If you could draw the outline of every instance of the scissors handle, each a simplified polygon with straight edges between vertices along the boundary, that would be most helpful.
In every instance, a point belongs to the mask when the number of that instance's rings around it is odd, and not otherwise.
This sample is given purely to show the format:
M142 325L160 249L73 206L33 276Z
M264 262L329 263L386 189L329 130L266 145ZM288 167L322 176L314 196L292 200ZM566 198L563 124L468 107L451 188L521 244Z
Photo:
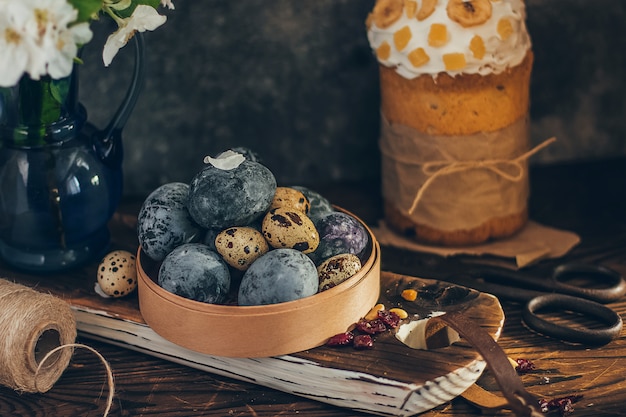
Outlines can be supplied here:
M523 307L522 318L528 327L538 332L564 341L592 346L600 346L608 343L620 336L623 324L619 314L606 306L590 300L562 294L545 294L532 299ZM540 317L537 313L540 309L549 307L563 311L569 311L582 313L597 319L608 326L601 328L590 328L562 326Z
M556 291L581 297L601 303L605 304L619 300L626 294L626 282L620 274L613 270L602 266L585 264L569 263L560 265L554 269L552 277L553 283ZM592 288L566 284L563 280L568 277L575 277L578 276L584 276L586 280L594 280L594 282L607 284L605 288Z
M553 271L551 276L547 279L521 272L504 268L491 266L483 266L471 271L469 275L489 281L489 285L496 287L495 282L514 287L508 291L503 288L502 294L493 293L498 296L503 295L511 299L524 299L528 300L538 295L538 291L545 293L563 293L584 298L605 304L619 300L626 294L626 282L620 274L613 270L602 266L576 263L568 263L557 266ZM592 280L594 284L602 283L605 287L589 287L567 284L566 279L575 277L583 277L587 283Z

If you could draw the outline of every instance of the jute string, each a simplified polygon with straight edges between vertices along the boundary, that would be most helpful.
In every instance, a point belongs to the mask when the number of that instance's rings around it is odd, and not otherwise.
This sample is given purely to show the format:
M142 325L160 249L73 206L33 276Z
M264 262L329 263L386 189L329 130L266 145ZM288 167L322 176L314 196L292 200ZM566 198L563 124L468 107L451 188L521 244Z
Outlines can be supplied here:
M43 393L49 391L68 366L75 348L84 348L95 354L106 368L109 391L104 417L108 415L113 402L114 388L113 374L108 363L101 354L91 347L75 342L77 332L75 319L70 307L66 302L50 294L45 294L19 284L0 279L0 383L18 392Z
M423 173L427 176L426 180L418 190L408 211L409 215L414 212L427 189L437 178L442 176L474 169L486 169L509 181L516 182L522 180L524 176L525 165L524 164L529 158L554 142L557 138L553 137L548 139L521 155L513 159L495 159L471 161L430 161L423 163L421 168ZM402 161L396 156L387 154L387 156L392 157L397 161L407 164L419 165L418 163L409 161ZM511 172L516 172L512 174L503 169L503 167L509 168ZM384 154L387 149L381 148Z
M557 139L552 137L516 158L510 160L502 159L496 159L476 161L431 161L424 164L422 169L428 178L417 193L409 210L409 214L413 213L427 188L440 176L447 175L472 169L487 169L509 181L518 182L523 178L525 167L523 163L527 161L530 157L549 145ZM504 166L511 168L516 174L512 175L500 168Z

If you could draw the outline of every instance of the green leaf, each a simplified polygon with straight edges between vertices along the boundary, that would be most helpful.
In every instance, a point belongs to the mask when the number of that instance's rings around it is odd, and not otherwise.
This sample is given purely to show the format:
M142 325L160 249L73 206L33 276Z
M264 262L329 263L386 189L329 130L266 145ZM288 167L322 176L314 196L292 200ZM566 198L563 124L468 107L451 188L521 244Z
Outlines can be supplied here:
M58 103L63 104L67 99L70 87L70 77L59 79L52 79L50 86L50 92L52 96Z
M78 10L78 14L77 23L85 22L89 22L92 18L92 16L96 14L101 10L102 6L102 0L68 0L73 7Z
M66 80L55 81L57 80L43 81L42 79L41 125L46 125L55 122L60 118L61 112L61 106L63 102L63 97L66 97L69 89L69 82Z
M118 15L122 18L127 18L131 16L135 9L139 5L147 5L152 7L156 9L160 6L160 0L132 0L131 6L123 10L118 11Z
M111 8L115 10L123 10L129 8L132 4L132 0L121 0L117 3L114 3L110 5Z

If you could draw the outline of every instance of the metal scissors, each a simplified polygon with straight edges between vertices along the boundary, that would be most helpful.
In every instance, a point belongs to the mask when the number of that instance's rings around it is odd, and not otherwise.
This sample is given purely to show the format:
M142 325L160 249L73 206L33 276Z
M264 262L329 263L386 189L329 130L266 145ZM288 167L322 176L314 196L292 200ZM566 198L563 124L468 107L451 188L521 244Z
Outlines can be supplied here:
M495 295L499 298L523 302L522 318L526 325L533 330L548 336L555 337L563 341L588 345L604 345L621 335L622 319L618 313L604 304L620 300L626 293L626 282L620 274L613 270L602 266L585 264L567 263L555 267L548 277L537 276L505 268L489 266L480 266L460 274L445 278L444 280ZM578 313L605 324L605 327L570 327L556 324L552 321L543 319L537 312L543 309L548 309ZM585 284L572 284L575 280L584 281ZM596 285L588 286L591 281Z

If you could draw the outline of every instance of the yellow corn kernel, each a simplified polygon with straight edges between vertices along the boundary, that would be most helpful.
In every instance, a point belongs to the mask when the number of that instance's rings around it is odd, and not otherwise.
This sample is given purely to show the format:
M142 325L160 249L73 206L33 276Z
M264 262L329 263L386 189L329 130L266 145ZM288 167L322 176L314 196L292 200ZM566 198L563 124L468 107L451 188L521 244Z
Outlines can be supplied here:
M412 289L406 289L402 291L401 296L404 299L408 301L414 301L417 299L418 293L416 290Z
M385 308L383 304L379 303L380 304L377 304L368 312L364 318L367 320L373 320L377 318L378 318L378 313L379 311L383 311Z
M428 36L428 44L433 47L440 47L445 45L448 41L448 34L446 26L443 24L437 23L433 23L430 28Z
M484 42L481 36L476 35L471 39L469 47L472 52L474 57L478 59L482 59L484 56L486 51Z
M446 70L450 71L455 70L460 70L466 66L466 62L464 54L460 53L450 53L448 54L444 54L442 58L443 59Z
M408 26L404 26L404 27L395 32L393 37L395 46L398 51L403 50L407 45L411 39L412 35L410 28Z
M419 67L427 63L430 59L430 58L427 54L423 48L417 48L408 54L408 58L411 63L414 67Z
M376 50L376 54L378 59L384 61L388 60L390 56L391 52L391 48L389 44L387 42L383 42Z
M502 40L505 40L510 37L513 33L513 27L510 20L506 18L503 18L498 21L497 30L499 35Z
M404 319L408 317L408 313L403 309L399 308L393 308L388 311L394 313L401 319Z

